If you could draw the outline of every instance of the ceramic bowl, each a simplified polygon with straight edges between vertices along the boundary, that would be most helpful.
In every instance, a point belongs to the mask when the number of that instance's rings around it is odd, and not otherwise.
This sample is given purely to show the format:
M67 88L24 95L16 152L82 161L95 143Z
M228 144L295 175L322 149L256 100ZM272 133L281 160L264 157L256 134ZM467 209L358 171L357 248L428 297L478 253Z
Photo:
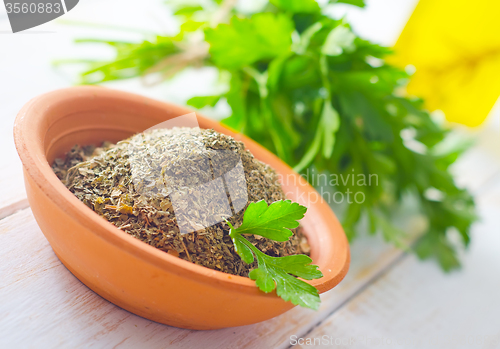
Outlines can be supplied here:
M155 248L123 232L94 212L74 196L53 173L50 166L55 158L63 156L74 145L100 144L104 140L116 142L171 118L189 113L189 109L128 93L105 88L88 86L63 89L44 94L29 101L18 114L14 128L16 146L23 164L26 191L34 217L61 262L80 280L91 289L109 301L133 313L154 321L182 328L197 329L214 329L251 324L272 318L292 308L292 304L284 301L274 293L266 294L258 290L253 281L247 278L227 274L190 263ZM325 276L321 279L308 281L322 293L335 287L346 274L349 266L349 246L342 228L334 214L324 201L309 202L317 193L306 181L274 155L250 139L202 116L197 116L201 128L211 128L242 141L256 158L270 165L281 175L285 192L290 193L288 198L309 207L307 213L301 223L311 246L311 256Z

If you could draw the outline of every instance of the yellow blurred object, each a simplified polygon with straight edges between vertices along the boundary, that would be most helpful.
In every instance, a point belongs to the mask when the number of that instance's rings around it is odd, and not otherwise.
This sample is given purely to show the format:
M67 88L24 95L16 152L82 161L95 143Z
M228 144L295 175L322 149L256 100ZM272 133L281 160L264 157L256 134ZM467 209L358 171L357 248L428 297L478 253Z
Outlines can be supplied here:
M395 56L388 58L391 63L401 67L409 65L415 66L416 70L407 89L408 94L423 97L429 110L440 109L446 114L447 120L471 126L477 126L485 120L500 94L500 0L478 0L473 2L464 0L420 0L415 10L395 46Z

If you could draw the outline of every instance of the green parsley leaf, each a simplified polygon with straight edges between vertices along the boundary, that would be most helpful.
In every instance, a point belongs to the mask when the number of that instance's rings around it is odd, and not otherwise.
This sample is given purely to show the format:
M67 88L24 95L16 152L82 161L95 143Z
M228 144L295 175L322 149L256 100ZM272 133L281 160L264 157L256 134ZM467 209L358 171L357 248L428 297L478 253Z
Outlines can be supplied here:
M293 23L288 16L282 14L260 13L248 18L243 18L233 17L230 24L220 24L214 29L207 29L205 32L206 39L210 46L210 53L213 61L220 67L230 69L235 69L240 68L261 60L271 59L289 51L292 43L291 35L294 29Z
M187 104L196 108L200 109L204 107L209 106L214 107L220 99L221 98L220 94L215 96L200 96L194 97L188 100Z
M330 3L341 3L348 4L356 6L363 8L366 6L365 1L363 0L330 0Z
M270 2L280 9L294 13L310 13L319 12L320 8L318 4L315 0L270 0Z
M323 155L327 160L332 156L335 142L335 135L340 125L340 119L337 111L331 106L331 101L327 100L324 104L322 114L321 113L320 125L317 129L314 142L301 160L294 168L294 170L299 172L311 163L320 151L320 146L323 145Z
M449 271L458 268L460 264L455 251L451 245L444 237L437 234L431 235L426 235L419 240L415 248L418 256L423 259L431 257L437 258L440 264L445 271Z
M255 203L251 203L246 210L244 214L243 222L237 230L237 234L255 234L277 241L287 241L292 234L291 229L295 228L299 226L298 220L303 218L307 208L297 203L293 203L289 200L285 200L277 201L268 206L264 199Z
M228 222L230 226L230 236L233 241L236 251L243 261L249 264L254 261L254 254L258 263L258 268L251 270L249 276L263 292L269 293L276 289L277 295L293 304L317 310L320 304L319 292L316 288L296 277L308 280L317 279L323 276L316 265L311 265L312 259L305 255L293 255L281 257L271 257L258 250L255 246L242 236L242 234L257 234L278 241L286 241L292 235L290 230L298 226L298 222L304 215L307 209L297 203L293 203L289 200L277 201L269 205L263 200L258 202L249 204L244 214L243 222L240 227L235 228Z
M251 279L256 281L256 285L263 291L267 293L276 289L277 295L284 299L285 301L289 301L296 305L298 305L316 310L319 308L320 302L318 291L315 287L290 275L292 273L283 268L273 266L264 256L271 258L264 254L263 255L258 268L252 270L248 275ZM321 271L320 274L319 278L322 277Z
M323 155L327 160L332 156L335 142L335 135L339 128L340 124L340 119L338 113L332 106L331 101L327 100L324 105L322 114L321 119L321 127L318 129L321 129L323 134L324 139L323 146Z
M192 16L195 12L202 10L203 10L203 7L199 5L191 5L193 6L188 6L182 7L176 10L173 14L177 16L184 16L188 17Z
M344 50L352 51L355 47L354 44L354 40L356 37L348 27L347 25L339 25L332 30L328 35L323 45L322 49L322 53L326 55L335 56L342 54Z

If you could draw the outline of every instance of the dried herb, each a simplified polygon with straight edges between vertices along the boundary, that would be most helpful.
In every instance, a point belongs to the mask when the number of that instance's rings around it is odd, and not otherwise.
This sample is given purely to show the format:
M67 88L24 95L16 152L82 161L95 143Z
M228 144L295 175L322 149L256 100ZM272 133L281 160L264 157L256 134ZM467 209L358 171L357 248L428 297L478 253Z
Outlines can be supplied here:
M55 159L53 170L71 192L97 213L116 226L133 236L157 248L175 256L212 269L236 275L247 276L250 270L257 266L257 261L251 264L244 263L236 252L229 233L230 228L221 216L219 223L208 226L206 219L211 217L197 217L198 212L217 212L219 203L215 200L207 201L193 190L197 185L218 177L234 166L234 159L240 159L244 172L245 187L249 202L239 202L242 193L231 193L231 208L239 207L228 220L235 226L242 224L244 212L249 203L263 200L268 204L285 198L276 173L267 165L255 159L242 143L214 131L189 128L174 128L148 131L114 144L108 142L99 147L88 146L84 147L76 146L62 159ZM257 235L247 238L251 243L268 256L279 257L301 253L309 254L309 247L300 227L296 227L289 241L279 242ZM179 195L179 189L192 194L187 208L188 218L180 222L172 204L175 195ZM207 168L208 160L219 165ZM194 232L183 235L182 229ZM197 218L192 222L188 221L191 216ZM232 188L242 188L237 185Z
M312 259L305 255L295 255L280 257L271 257L263 253L245 238L242 234L258 234L275 241L287 241L292 234L290 230L299 226L298 220L303 218L307 208L289 200L276 201L268 206L264 200L249 204L244 214L243 223L236 229L228 222L231 228L230 234L237 252L246 263L250 264L254 263L254 254L258 264L258 268L251 270L249 276L263 292L268 293L276 289L277 295L286 301L290 301L294 304L317 310L320 304L319 291L313 286L293 276L295 276L308 280L320 278L323 276L317 265L311 265Z

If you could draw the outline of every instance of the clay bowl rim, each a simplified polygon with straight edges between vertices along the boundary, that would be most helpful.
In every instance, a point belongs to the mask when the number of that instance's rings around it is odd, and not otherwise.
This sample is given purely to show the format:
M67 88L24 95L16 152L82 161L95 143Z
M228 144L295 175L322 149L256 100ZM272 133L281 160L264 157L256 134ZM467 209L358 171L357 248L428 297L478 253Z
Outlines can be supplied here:
M90 96L99 94L101 98L111 98L126 99L131 102L151 105L160 109L184 110L187 114L193 110L132 93L95 86L82 86L60 89L37 96L28 102L19 112L14 125L14 140L25 172L46 196L74 219L76 223L82 225L98 237L140 259L164 271L195 280L200 283L214 283L218 286L250 294L258 294L264 297L276 297L275 291L267 294L259 290L251 279L210 269L168 254L124 232L98 215L69 191L53 172L44 151L44 140L36 136L52 106L86 95ZM349 245L342 229L331 209L323 202L332 215L339 230L331 239L340 246L336 251L343 251L343 256L329 256L329 263L320 268L325 276L319 279L305 281L314 286L322 293L336 286L346 275L350 261ZM224 129L225 133L233 136L238 135L237 139L244 142L245 146L251 144L271 156L282 165L292 170L269 151L245 136L197 113L198 118L211 125ZM319 206L319 215L325 217L325 208ZM330 231L320 231L315 234L333 235ZM304 188L315 191L308 183ZM303 181L302 185L307 182L300 175L298 179ZM326 274L324 268L330 268ZM321 249L323 244L317 244ZM45 132L51 127L46 127Z

